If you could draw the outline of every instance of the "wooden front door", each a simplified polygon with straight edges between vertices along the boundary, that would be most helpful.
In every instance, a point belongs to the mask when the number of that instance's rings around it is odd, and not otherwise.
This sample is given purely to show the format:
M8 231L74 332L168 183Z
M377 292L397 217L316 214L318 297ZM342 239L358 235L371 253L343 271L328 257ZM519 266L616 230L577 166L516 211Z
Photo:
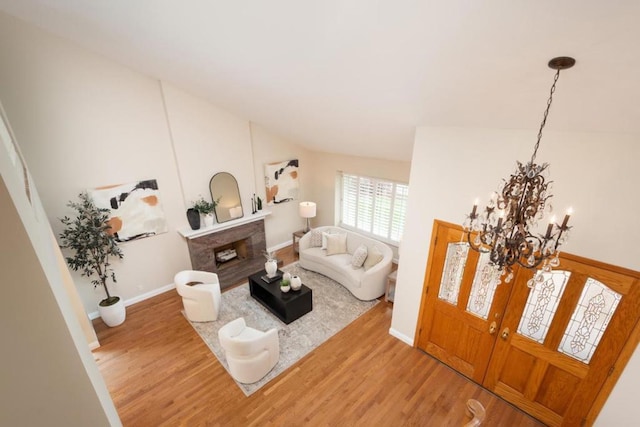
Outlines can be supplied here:
M495 337L500 327L505 305L510 291L508 286L495 286L486 258L469 249L466 241L462 241L463 233L461 228L452 224L435 221L428 270L425 280L425 295L421 310L421 317L418 333L417 346L478 383L482 383L495 341Z
M537 418L550 425L578 425L592 423L615 381L608 377L615 372L617 376L637 345L640 314L640 273L575 256L562 254L560 267L545 273L532 290L526 285L535 272L523 268L516 270L514 282L497 284L497 277L491 276L486 257L469 249L462 237L461 227L436 220L434 226L416 340L417 346Z
M567 254L561 257L561 267L543 275L544 280L536 284L535 289L529 289L525 283L533 276L531 271L521 269L512 287L511 296L484 382L484 386L549 425L584 425L593 404L631 334L640 316L640 289L637 278L621 269Z

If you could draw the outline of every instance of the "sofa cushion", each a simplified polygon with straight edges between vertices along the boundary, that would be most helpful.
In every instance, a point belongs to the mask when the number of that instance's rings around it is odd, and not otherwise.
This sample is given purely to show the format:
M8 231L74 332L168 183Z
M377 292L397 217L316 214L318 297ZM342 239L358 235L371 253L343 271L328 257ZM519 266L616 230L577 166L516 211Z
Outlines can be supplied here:
M322 231L318 230L313 230L311 231L310 240L310 247L321 247L323 242L322 241Z
M359 268L363 266L365 260L366 260L368 253L367 245L361 244L356 250L353 254L351 263L354 268Z
M347 234L339 234L327 234L327 243L326 247L327 251L327 255L331 255L342 254L347 253Z
M345 234L346 236L346 233L342 233L338 232L337 230L328 230L322 232L322 244L321 248L323 249L327 249L327 238L329 235L336 234L340 233L341 234Z
M365 271L369 270L383 259L383 254L377 246L373 246L373 247L369 249L368 254L363 266Z

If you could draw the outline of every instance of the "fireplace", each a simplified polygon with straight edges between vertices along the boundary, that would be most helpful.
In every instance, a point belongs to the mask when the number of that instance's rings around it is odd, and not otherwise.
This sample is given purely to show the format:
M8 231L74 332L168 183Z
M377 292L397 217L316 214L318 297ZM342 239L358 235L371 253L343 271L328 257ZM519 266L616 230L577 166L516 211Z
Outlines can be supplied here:
M219 269L228 268L236 263L241 262L247 259L247 253L248 239L243 239L217 247L213 249L216 262L216 267Z
M193 237L186 237L193 269L217 273L222 290L245 279L250 275L263 269L265 260L263 255L266 245L264 227L264 222L262 218L256 221L245 223L222 229L218 231L214 229L210 232Z

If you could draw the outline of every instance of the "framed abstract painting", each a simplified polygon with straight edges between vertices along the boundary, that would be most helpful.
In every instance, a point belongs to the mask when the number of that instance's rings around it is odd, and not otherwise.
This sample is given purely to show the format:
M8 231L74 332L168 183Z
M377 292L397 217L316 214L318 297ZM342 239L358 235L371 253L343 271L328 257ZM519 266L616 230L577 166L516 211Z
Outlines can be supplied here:
M266 197L268 205L272 205L286 202L298 199L299 186L298 171L299 163L297 159L287 161L274 163L265 164L265 175Z
M168 232L168 228L159 192L157 181L153 179L124 184L102 187L87 191L97 207L109 209L111 213L109 221L112 233L120 243Z

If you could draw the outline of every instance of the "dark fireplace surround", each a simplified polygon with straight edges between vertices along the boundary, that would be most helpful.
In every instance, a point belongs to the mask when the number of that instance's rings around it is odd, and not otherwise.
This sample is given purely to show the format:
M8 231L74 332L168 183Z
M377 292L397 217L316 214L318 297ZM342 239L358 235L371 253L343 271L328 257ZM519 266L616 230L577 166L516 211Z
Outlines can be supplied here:
M264 268L265 259L263 255L266 245L264 226L264 220L259 220L197 237L188 239L187 240L191 261L192 269L212 272L217 274L219 279L221 288L224 289L233 285ZM236 250L237 257L224 262L217 261L215 254L228 249Z

